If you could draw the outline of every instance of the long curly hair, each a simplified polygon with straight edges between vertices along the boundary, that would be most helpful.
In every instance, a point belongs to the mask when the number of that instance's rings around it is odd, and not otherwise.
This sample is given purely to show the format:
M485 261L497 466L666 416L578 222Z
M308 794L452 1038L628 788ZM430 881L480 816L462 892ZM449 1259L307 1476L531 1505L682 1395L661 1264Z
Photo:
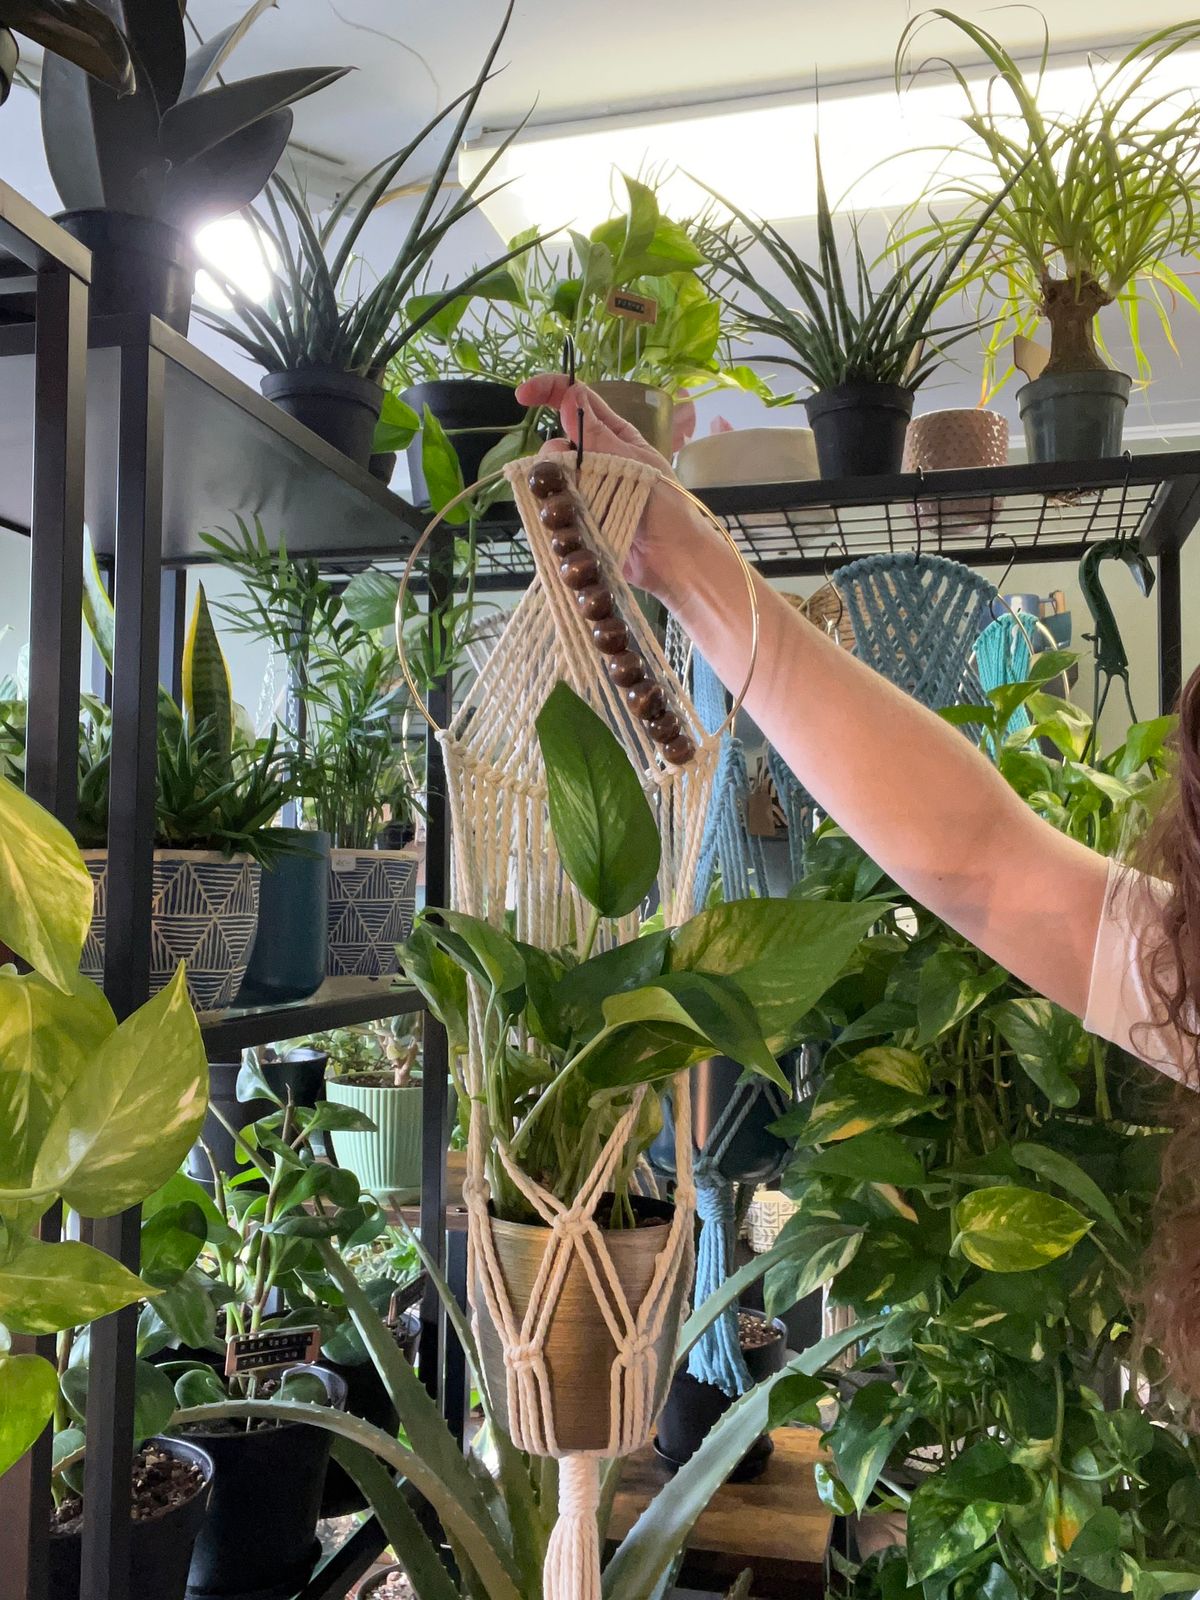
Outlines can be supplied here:
M1155 1009L1154 1027L1166 1025L1183 1041L1181 1066L1183 1083L1172 1105L1174 1133L1165 1150L1153 1240L1146 1260L1143 1293L1143 1335L1162 1354L1175 1381L1191 1397L1200 1399L1200 670L1195 671L1182 691L1173 755L1178 780L1141 846L1138 865L1164 882L1168 889L1141 935L1143 976Z

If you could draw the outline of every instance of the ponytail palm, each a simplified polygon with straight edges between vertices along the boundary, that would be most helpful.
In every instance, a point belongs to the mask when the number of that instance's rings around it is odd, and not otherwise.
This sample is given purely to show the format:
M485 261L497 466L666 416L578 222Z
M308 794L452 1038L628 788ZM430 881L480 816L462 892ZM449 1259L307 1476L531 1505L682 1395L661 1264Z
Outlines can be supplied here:
M1149 378L1149 364L1140 333L1142 310L1148 303L1172 345L1169 310L1180 300L1200 311L1200 303L1172 263L1196 254L1200 241L1200 101L1194 88L1168 92L1161 81L1174 56L1200 42L1200 21L1160 29L1126 51L1113 65L1092 64L1090 93L1076 111L1042 106L1050 40L1046 39L1035 71L1026 75L995 36L946 10L934 9L910 22L899 43L897 71L916 35L934 17L952 24L979 48L995 70L984 91L973 88L961 68L945 63L962 90L967 109L963 121L974 138L963 150L981 158L977 173L945 182L934 201L953 201L954 217L931 225L951 242L976 226L981 209L994 207L968 255L965 278L1000 306L988 347L987 383L994 377L998 351L1016 334L1029 335L1043 316L1051 327L1050 373L1104 370L1107 364L1097 346L1095 317L1106 305L1118 304L1127 323L1139 377ZM962 154L947 151L957 166Z

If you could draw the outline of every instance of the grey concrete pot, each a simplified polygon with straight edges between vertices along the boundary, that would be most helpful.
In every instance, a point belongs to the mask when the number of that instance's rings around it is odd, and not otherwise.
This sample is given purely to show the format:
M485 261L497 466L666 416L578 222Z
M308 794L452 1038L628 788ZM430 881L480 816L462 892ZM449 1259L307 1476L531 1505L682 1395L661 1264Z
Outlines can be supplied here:
M1024 430L1030 462L1092 460L1120 456L1124 417L1131 385L1130 375L1111 370L1044 375L1023 386L1016 396Z

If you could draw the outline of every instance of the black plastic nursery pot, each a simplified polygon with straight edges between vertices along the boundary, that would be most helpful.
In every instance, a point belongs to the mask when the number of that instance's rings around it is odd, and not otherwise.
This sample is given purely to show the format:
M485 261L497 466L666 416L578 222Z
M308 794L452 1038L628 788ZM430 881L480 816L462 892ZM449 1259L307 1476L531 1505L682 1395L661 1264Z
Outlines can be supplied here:
M62 212L53 220L92 252L92 274L89 301L90 315L100 317L134 313L155 315L181 335L188 332L197 264L193 245L181 231L157 219L96 208Z
M246 974L234 1003L238 1006L270 1005L305 999L317 990L325 979L328 954L328 924L330 835L324 831L287 830L295 846L265 867L261 875L258 927Z
M897 385L850 382L814 394L803 402L813 434L822 479L897 474L901 471L905 438L914 403L914 391Z
M1016 395L1024 430L1029 461L1033 462L1076 461L1111 458L1121 455L1124 419L1132 381L1129 375L1112 370L1044 374L1021 388Z
M755 1080L753 1101L746 1109L723 1147L719 1162L720 1174L730 1182L761 1185L777 1176L789 1152L788 1142L768 1130L780 1115L775 1099L758 1088L763 1080ZM741 1065L727 1057L714 1057L697 1064L689 1073L693 1143L697 1155L705 1148L746 1074ZM675 1166L675 1133L671 1097L662 1095L663 1126L648 1152L650 1163L658 1171L673 1177Z
M237 1159L234 1139L216 1115L215 1110L237 1131L279 1109L265 1097L241 1102L237 1097L236 1088L241 1063L209 1062L209 1104L200 1139L188 1154L187 1174L211 1191L213 1183L211 1170L201 1144L208 1145L222 1174L231 1175L243 1170L246 1164ZM260 1069L282 1101L290 1094L294 1104L311 1108L325 1098L325 1073L329 1056L323 1052L302 1047L279 1061L259 1061Z
M257 1425L247 1432L242 1424L227 1426L229 1431L189 1429L188 1433L212 1458L216 1468L209 1514L195 1546L186 1590L187 1600L287 1600L308 1581L321 1552L316 1530L333 1435L327 1429L292 1423ZM336 1409L345 1409L346 1385L335 1373L320 1367L303 1368L321 1377Z
M214 1476L214 1463L208 1451L189 1441L159 1438L148 1441L149 1446L199 1467L205 1481L190 1498L154 1516L132 1519L130 1529L131 1595L148 1600L183 1600L194 1545L208 1510ZM49 1600L78 1600L81 1584L82 1529L51 1534L49 1549Z
M384 391L378 383L359 375L332 368L314 366L293 371L268 374L260 380L261 392L281 409L361 467L366 468L371 458L374 435L382 405Z
M511 386L482 379L456 378L435 380L410 386L399 397L421 417L426 405L447 434L458 456L464 483L470 485L479 480L483 459L505 434L525 421L526 409L517 402ZM406 452L411 481L411 501L418 506L431 504L422 464L422 442L419 433L408 447Z
M653 1447L661 1459L673 1470L682 1466L696 1453L709 1431L735 1401L719 1387L694 1378L684 1367L674 1375L657 1429ZM755 1385L783 1369L787 1348L785 1324L775 1318L770 1325L778 1336L769 1343L749 1346L743 1343L742 1352L749 1373ZM728 1482L751 1482L764 1472L774 1447L769 1434L761 1434L729 1475ZM761 1324L766 1320L761 1312L740 1307L738 1316L751 1318Z

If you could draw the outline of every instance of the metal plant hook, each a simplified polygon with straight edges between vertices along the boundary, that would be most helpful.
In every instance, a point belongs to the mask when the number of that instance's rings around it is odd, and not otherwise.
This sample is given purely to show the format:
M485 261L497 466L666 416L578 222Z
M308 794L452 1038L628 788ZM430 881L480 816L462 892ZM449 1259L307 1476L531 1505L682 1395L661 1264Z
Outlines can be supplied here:
M827 621L825 625L826 634L840 643L840 627L845 615L845 602L840 590L834 581L830 564L830 554L835 549L832 540L826 547L823 556L823 575L825 584L835 595L838 605L838 611L831 623Z
M562 372L568 379L568 387L574 387L576 383L577 354L575 341L572 334L568 333L564 336L562 350ZM575 453L577 473L582 469L584 450L584 409L581 405L577 410L578 434Z

